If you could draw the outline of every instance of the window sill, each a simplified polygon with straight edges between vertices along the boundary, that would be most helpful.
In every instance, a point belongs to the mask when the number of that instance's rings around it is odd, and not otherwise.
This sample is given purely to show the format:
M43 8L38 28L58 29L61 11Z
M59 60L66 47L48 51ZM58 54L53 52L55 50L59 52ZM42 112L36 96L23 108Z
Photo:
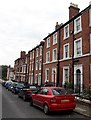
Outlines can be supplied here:
M70 36L66 37L64 37L64 40L67 40Z
M74 31L74 35L79 33L83 30L82 29L78 31Z

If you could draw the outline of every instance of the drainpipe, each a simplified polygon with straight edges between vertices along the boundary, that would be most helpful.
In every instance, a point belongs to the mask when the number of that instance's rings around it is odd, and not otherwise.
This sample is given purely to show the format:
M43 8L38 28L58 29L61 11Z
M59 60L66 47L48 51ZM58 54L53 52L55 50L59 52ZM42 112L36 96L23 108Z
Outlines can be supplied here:
M72 38L73 38L72 41L72 47L73 45L72 54L72 88L74 91L74 38L75 40L74 33L74 18L73 20L73 25Z
M28 84L30 81L29 82L29 77L30 65L30 51L28 54Z
M43 77L43 53L44 49L43 51L44 47L44 43L43 42L42 49L42 58L41 71L41 86L43 83L42 81Z
M27 82L27 63L25 63L26 68L25 71L25 82Z
M58 46L57 59L58 63L57 61L57 82L56 86L60 85L59 84L60 78L60 60L59 62L60 58L60 30L59 28L58 35Z
M35 79L34 81L35 74L34 76L35 64L35 49L34 52L34 57L33 68L33 84L35 84Z

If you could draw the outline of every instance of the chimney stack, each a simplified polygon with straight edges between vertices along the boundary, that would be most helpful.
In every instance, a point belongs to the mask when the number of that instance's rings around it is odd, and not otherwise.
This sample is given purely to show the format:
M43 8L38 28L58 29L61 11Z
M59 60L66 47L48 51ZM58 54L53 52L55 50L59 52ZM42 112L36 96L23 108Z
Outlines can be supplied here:
M79 9L77 4L71 3L70 2L69 13L69 20L73 17L77 15L78 14L80 9Z
M25 51L21 51L20 54L20 58L25 58L26 54L26 52Z
M57 23L59 22L56 22L55 29L56 30L61 26Z

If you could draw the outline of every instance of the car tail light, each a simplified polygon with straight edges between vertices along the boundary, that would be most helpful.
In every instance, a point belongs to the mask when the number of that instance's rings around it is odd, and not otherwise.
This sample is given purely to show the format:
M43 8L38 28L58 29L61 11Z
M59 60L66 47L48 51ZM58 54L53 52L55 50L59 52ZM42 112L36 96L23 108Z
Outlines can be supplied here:
M75 97L74 100L75 103L77 101Z
M28 90L26 91L27 93L32 92L31 90Z
M52 103L56 103L56 99L51 99L50 102Z

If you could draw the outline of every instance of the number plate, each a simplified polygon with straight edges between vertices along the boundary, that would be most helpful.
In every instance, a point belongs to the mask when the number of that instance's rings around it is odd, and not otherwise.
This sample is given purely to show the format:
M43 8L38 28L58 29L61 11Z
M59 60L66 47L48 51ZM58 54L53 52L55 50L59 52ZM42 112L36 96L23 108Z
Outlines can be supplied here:
M69 100L61 100L61 102L69 102Z

